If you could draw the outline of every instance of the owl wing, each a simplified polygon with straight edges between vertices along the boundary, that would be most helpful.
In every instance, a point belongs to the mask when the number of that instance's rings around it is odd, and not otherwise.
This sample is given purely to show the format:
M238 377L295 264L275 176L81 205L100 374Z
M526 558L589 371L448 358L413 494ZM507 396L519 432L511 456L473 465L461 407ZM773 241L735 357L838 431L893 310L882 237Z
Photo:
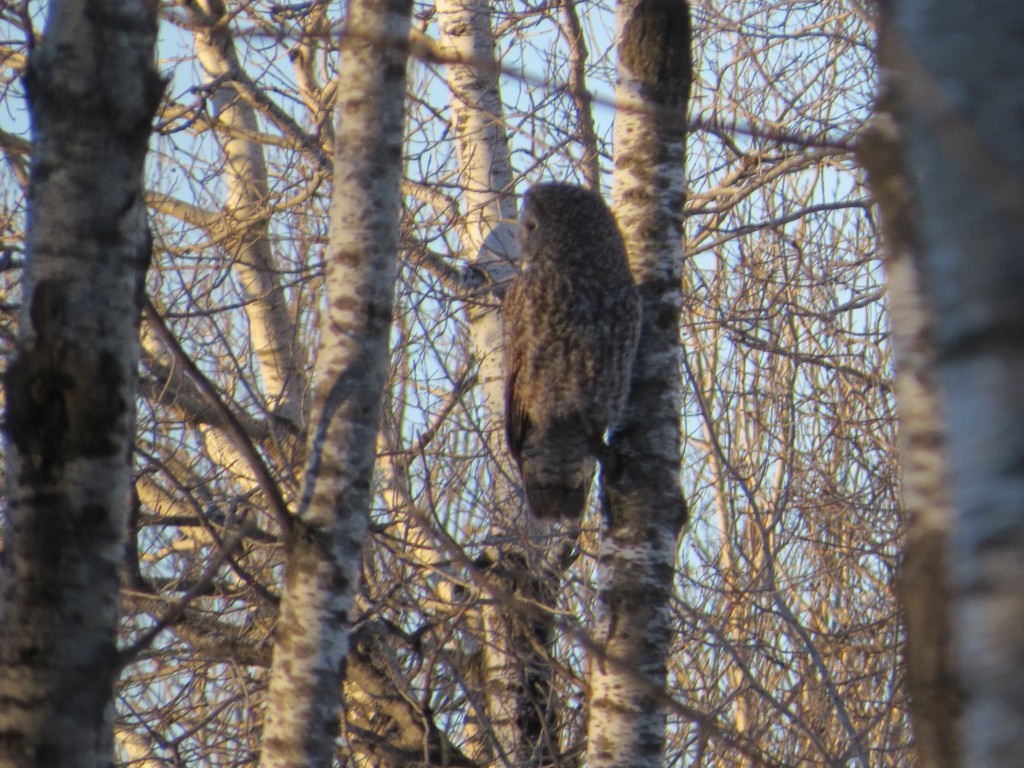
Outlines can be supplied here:
M519 463L528 425L528 417L518 384L519 360L516 354L510 354L507 347L506 352L506 364L507 368L505 392L505 415L506 437L509 449L514 459ZM511 344L511 349L515 350L515 345Z
M528 425L528 418L521 391L520 378L522 359L522 351L520 347L518 310L519 294L518 280L510 286L506 301L506 308L504 320L506 325L505 340L505 419L506 439L510 452L517 463L521 461L522 450Z
M527 430L528 416L520 398L517 396L514 375L506 387L506 436L510 452L516 461L520 461Z

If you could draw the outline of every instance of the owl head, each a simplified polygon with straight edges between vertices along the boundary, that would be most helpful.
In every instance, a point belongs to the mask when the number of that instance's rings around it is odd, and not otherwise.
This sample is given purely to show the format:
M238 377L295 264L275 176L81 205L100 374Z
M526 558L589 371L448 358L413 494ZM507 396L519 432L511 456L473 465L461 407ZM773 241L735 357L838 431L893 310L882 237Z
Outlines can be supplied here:
M588 189L571 184L559 183L536 184L528 190L523 200L519 235L524 269L534 263L546 261L559 266L581 268L590 266L593 255L587 247L588 243L621 243L621 236L612 213L599 194Z

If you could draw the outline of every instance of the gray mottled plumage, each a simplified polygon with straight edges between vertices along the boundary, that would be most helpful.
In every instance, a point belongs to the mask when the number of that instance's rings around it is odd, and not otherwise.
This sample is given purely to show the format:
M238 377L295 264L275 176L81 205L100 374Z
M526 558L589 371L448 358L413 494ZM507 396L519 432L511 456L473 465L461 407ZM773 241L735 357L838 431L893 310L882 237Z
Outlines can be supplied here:
M616 426L624 410L639 333L641 307L628 265L624 243L613 216L599 194L569 184L543 184L532 187L525 197L520 222L521 266L504 299L506 382L506 429L509 448L520 469L529 506L535 517L580 519L584 510L596 462L604 446L604 433Z

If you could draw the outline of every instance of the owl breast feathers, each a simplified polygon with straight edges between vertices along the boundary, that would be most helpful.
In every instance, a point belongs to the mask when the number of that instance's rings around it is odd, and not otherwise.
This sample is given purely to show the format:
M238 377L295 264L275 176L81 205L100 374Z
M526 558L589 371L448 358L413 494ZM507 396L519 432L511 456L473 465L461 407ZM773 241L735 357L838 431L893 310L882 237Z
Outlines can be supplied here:
M504 298L506 432L509 449L521 472L528 506L536 517L579 519L584 512L596 462L603 450L605 432L616 427L624 412L639 335L640 303L628 265L624 243L613 216L599 194L569 184L542 184L532 187L525 196L520 223L521 265Z

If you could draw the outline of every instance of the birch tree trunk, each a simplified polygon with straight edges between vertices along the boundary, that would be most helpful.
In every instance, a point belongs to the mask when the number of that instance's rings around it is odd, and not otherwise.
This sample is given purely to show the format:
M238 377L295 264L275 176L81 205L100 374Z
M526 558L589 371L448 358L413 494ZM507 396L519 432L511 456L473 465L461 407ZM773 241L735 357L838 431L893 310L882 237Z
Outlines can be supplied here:
M53 0L43 40L33 53L27 77L33 132L26 269L18 350L6 373L7 510L0 610L0 766L108 766L113 763L112 690L118 664L115 640L122 541L130 504L140 315L151 248L143 190L143 169L152 119L163 88L155 69L156 3L151 0Z
M550 661L544 653L551 638L552 623L545 611L521 611L522 605L553 606L557 587L554 572L543 563L544 553L532 546L527 535L533 522L526 517L516 485L508 479L516 476L505 447L503 424L503 392L502 319L499 309L504 282L511 276L518 253L515 231L516 208L500 90L490 3L486 0L439 0L437 4L441 55L449 62L446 69L465 212L464 245L476 270L484 272L491 287L485 300L467 304L474 351L480 367L479 379L490 418L489 446L502 468L493 481L501 516L490 523L497 537L515 542L501 545L486 569L487 586L499 599L481 608L479 623L483 637L479 663L474 666L480 673L479 687L486 691L487 729L478 729L472 756L481 763L535 765L551 760L558 747L550 701ZM523 600L514 606L509 598L514 592ZM497 749L482 734L489 729Z
M1024 25L1024 5L1011 0L986 4L983 12L967 0L904 0L891 3L894 36L891 52L898 116L906 133L907 157L919 206L922 243L919 263L924 290L934 309L938 378L948 426L948 453L954 517L950 555L953 617L964 699L962 764L979 768L1024 765L1024 475L1024 302L1024 123L1024 58L1018 37Z
M465 213L464 248L475 266L486 271L490 282L499 282L512 276L517 250L515 230L516 205L513 193L512 171L505 131L489 3L485 0L437 0L441 54L451 61L445 69L451 93L451 107ZM503 413L502 328L499 295L488 307L485 301L469 308L475 351L480 362L480 380L490 413ZM503 431L496 420L491 442L498 455L504 454Z
M893 344L897 365L895 384L900 420L901 493L907 521L906 544L895 591L903 608L907 689L916 749L923 768L951 768L957 763L959 721L959 684L953 659L948 550L952 516L945 457L946 434L935 373L934 317L922 294L916 261L922 256L917 206L904 156L905 146L885 95L876 106L876 115L858 145L858 159L865 166L881 217ZM881 19L880 63L887 63L885 19Z
M666 662L673 631L669 602L673 589L678 534L688 514L679 483L681 440L679 422L681 406L679 347L682 254L681 213L685 195L686 108L691 75L689 9L685 0L622 0L617 8L618 84L616 95L619 109L614 127L614 205L642 302L643 322L625 425L614 437L612 447L620 459L618 469L605 468L603 508L607 518L599 548L597 616L590 665L590 713L587 754L588 768L607 766L661 766L664 756L666 715L664 697Z
M198 59L209 81L227 81L213 89L212 99L218 121L227 128L224 140L226 196L224 211L231 233L226 242L232 253L234 269L249 298L246 309L265 394L271 411L297 432L302 423L301 395L303 384L295 343L296 335L269 238L270 207L267 171L262 147L253 137L259 135L255 109L245 99L243 89L234 82L242 73L222 0L190 0L184 4L190 8L199 28L195 45Z
M403 114L406 89L407 40L412 5L408 0L357 0L350 4L341 42L331 234L326 277L327 298L314 383L314 407L303 493L288 541L288 561L274 653L261 764L265 766L331 766L339 727L339 698L371 497L371 482L380 406L387 367L401 200Z

